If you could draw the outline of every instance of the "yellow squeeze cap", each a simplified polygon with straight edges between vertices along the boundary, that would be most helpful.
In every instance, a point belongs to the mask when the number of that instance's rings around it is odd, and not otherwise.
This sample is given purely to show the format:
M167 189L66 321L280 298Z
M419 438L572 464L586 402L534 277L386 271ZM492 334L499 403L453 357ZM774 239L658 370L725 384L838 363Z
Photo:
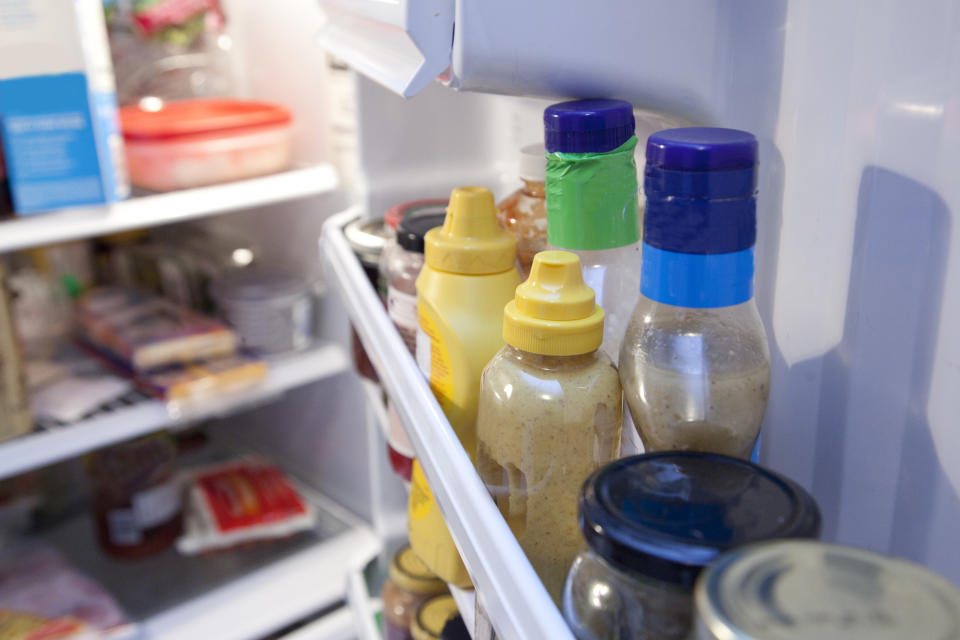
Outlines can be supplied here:
M469 186L456 188L452 192L443 226L429 231L425 236L425 261L431 268L450 273L469 275L477 275L501 273L514 268L516 256L516 240L511 234L501 229L497 222L497 212L492 193L484 187Z
M504 310L503 337L508 344L524 351L545 355L574 355L592 352L601 345L603 336L604 312L595 302L594 292L583 281L580 260L575 254L561 251L543 251L535 255L529 278L516 289L515 299L507 304Z

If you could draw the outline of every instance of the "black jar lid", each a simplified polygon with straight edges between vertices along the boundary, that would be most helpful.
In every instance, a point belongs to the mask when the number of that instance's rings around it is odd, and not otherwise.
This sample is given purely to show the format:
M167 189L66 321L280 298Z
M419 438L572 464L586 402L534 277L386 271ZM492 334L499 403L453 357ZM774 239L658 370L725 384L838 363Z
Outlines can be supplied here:
M406 218L400 222L397 228L397 242L404 250L424 254L424 235L432 229L443 225L446 213L443 213L424 213Z
M757 541L784 538L816 538L820 533L821 518L817 503L802 487L780 475L749 462L716 454L672 451L633 456L615 461L592 474L584 484L579 501L580 526L590 547L610 563L659 580L691 588L701 570L720 554L729 549Z

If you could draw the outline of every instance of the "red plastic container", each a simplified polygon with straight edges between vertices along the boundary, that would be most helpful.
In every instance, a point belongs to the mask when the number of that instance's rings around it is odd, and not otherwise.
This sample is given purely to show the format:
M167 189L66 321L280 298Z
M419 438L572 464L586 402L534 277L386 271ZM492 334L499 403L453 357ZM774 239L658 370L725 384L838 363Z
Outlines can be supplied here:
M224 99L196 99L163 103L156 111L136 106L123 107L120 112L131 182L137 186L157 191L164 191L201 186L273 173L287 168L291 162L291 114L281 105Z

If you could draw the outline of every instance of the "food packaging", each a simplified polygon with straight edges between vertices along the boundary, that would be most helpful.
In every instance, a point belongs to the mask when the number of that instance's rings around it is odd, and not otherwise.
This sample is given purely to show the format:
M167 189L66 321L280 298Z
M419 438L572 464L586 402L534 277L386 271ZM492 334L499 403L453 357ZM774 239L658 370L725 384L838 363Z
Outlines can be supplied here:
M78 0L66 3L41 0L20 0L2 3L2 36L0 44L0 135L14 210L21 216L69 206L102 204L124 198L130 192L124 164L122 139L119 134L114 84L101 3L96 0Z
M183 535L177 540L177 549L182 553L191 555L228 548L241 544L283 538L312 528L316 520L315 510L287 476L279 469L263 458L251 457L205 468L193 473L187 495L188 504Z
M195 187L259 176L283 170L291 164L291 116L288 110L280 105L227 99L192 99L155 104L148 101L122 108L120 113L132 183L136 186L156 191L165 191ZM142 108L144 103L152 109Z

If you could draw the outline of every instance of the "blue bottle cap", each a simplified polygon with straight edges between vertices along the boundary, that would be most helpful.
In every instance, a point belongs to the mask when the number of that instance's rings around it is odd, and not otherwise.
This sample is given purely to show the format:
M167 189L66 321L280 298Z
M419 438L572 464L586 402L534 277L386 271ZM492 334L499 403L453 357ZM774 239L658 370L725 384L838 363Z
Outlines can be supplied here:
M627 457L606 465L588 478L582 490L579 503L580 526L592 550L615 566L631 570L654 579L691 588L702 569L726 550L762 540L789 538L816 538L820 532L821 518L817 503L803 488L785 478L750 462L716 454L670 451Z
M644 242L657 249L684 254L722 254L747 250L754 246L756 234L756 185L757 139L749 132L720 128L693 127L665 130L650 136L646 145Z
M584 99L550 105L544 112L545 144L548 153L560 152L581 153L602 153L611 151L622 145L634 134L635 124L632 105L627 101L607 99Z
M719 171L752 168L757 165L758 144L754 135L748 132L734 129L706 127L689 127L664 130L649 136L646 147L646 165L670 170L689 171Z

